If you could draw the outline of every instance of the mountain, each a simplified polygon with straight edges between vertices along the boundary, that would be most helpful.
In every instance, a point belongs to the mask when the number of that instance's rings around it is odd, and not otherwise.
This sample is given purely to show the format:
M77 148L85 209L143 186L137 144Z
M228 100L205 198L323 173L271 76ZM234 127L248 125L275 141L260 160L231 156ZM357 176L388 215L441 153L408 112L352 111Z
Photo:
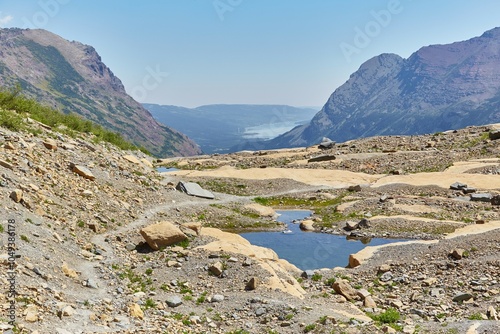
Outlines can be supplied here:
M283 105L248 105L244 104L222 105L205 105L193 109L175 106L150 104L144 104L145 108L161 123L166 123L184 133L197 142L205 153L228 153L236 151L245 146L252 148L253 144L264 140L268 140L282 134L298 125L309 122L316 113L319 108L313 108L307 107L301 108Z
M367 61L341 86L335 90L322 109L309 124L299 126L267 143L267 147L289 147L311 145L317 143L325 136L337 141L344 141L356 138L378 135L409 134L419 134L430 133L469 126L500 122L500 28L495 28L476 38L450 44L423 47L406 59L394 54L382 54Z
M0 86L11 87L19 83L25 95L35 98L45 104L67 113L74 112L103 126L108 129L121 133L127 139L136 144L144 147L157 156L192 155L201 153L199 147L187 137L179 132L157 122L146 109L127 94L122 83L101 60L94 48L74 41L70 42L45 30L24 30L23 29L0 29Z

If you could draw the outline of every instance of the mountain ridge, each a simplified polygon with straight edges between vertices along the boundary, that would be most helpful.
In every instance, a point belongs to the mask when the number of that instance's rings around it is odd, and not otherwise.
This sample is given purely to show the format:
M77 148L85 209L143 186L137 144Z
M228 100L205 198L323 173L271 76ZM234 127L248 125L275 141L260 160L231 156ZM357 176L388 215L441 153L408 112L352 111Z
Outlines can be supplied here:
M375 135L422 134L475 125L494 123L500 121L500 113L497 107L500 103L500 28L494 28L477 37L459 42L422 47L406 59L394 54L383 53L368 60L342 85L334 91L320 112L306 125L297 127L264 145L268 148L273 147L290 147L316 144L325 136L337 141L343 141Z
M266 139L272 138L291 129L294 125L308 122L319 109L283 105L247 104L224 104L204 105L194 108L188 108L176 106L149 104L143 104L159 122L168 122L172 126L192 138L198 143L205 153L226 153L238 151L242 147Z
M155 121L149 112L127 94L122 83L102 61L94 47L73 41L68 41L59 36L48 31L12 28L13 29L0 29L0 85L8 87L20 84L25 94L66 113L74 112L109 129L120 133L127 139L159 156L186 155L193 155L201 153L199 147L183 134Z

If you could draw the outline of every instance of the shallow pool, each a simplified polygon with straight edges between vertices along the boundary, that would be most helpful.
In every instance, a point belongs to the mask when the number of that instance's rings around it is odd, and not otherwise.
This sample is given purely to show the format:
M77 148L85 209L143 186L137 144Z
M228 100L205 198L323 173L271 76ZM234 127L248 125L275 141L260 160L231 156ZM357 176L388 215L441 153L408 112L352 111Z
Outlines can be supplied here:
M291 221L303 219L311 215L311 211L307 210L287 210L285 211L276 211L280 215L277 221L287 223L288 227L288 233L278 232L253 232L240 234L246 239L255 245L273 249L277 253L279 257L285 259L299 268L305 270L324 268L343 267L348 266L348 259L350 254L355 253L369 245L374 246L396 242L405 241L400 239L394 239L374 238L361 241L359 240L348 240L345 236L341 236L324 233L304 232L300 229L298 224Z
M159 167L155 169L157 170L156 171L160 173L167 172L179 171L178 170L180 169L175 168Z

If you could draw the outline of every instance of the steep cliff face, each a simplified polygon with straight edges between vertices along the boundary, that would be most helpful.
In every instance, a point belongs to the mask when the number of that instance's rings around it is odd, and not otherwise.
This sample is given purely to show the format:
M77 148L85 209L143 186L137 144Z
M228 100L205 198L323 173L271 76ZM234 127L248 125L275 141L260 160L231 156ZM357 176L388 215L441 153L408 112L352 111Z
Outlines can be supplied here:
M193 155L201 153L199 147L187 137L177 131L156 122L147 110L127 94L121 82L102 61L100 57L93 47L76 42L70 42L50 32L43 30L0 29L0 85L11 86L20 83L25 93L46 104L61 110L66 113L75 112L107 128L120 133L127 139L146 148L157 156Z
M322 109L308 125L298 127L268 143L268 147L302 146L317 143L324 135L340 142L360 137L378 135L430 133L455 128L498 122L500 121L500 28L495 28L478 37L465 41L444 45L435 45L422 48L406 59L393 54L382 54L367 61L341 86L332 94Z

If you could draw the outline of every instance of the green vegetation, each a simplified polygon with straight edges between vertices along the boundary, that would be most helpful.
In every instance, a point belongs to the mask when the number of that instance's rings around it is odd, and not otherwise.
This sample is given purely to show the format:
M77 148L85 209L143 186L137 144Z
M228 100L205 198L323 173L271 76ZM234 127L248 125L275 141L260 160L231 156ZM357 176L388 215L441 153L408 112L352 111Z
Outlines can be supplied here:
M315 273L311 276L311 280L316 282L321 280L322 279L322 275L319 274L319 273Z
M29 242L29 240L27 236L26 235L22 235L20 236L21 240L22 240L26 242Z
M146 300L144 306L145 309L154 308L156 307L156 304L153 299L149 298L147 299Z
M399 312L394 308L389 308L384 312L378 315L374 314L369 314L369 315L374 321L385 324L394 324L399 320L401 316Z
M103 127L81 117L74 113L64 114L59 111L43 105L36 101L22 96L19 84L16 88L10 90L0 89L0 126L7 128L13 131L24 131L35 132L34 128L29 128L25 120L28 117L53 128L57 128L58 131L74 138L80 133L88 133L93 135L93 142L108 142L124 150L134 150L138 148L124 139L120 134L104 129Z
M314 324L310 324L306 326L305 325L304 332L304 333L308 333L312 331L316 328L316 325Z
M4 228L3 225L0 225L0 233L3 233L4 232Z
M206 291L204 292L197 298L196 303L198 305L204 303L206 299L206 297L208 293Z
M185 239L185 240L179 242L173 245L175 246L179 246L185 249L188 247L189 247L190 241L189 239Z
M483 320L483 318L481 314L479 313L473 313L475 314L471 314L468 318L470 320Z

